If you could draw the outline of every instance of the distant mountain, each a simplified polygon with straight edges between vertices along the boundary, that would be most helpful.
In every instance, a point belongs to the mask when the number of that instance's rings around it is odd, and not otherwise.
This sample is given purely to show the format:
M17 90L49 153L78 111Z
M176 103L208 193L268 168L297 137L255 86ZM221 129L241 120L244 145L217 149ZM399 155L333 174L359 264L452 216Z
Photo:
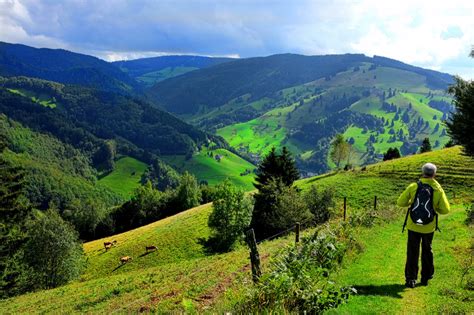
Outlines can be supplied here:
M215 65L233 60L230 58L219 58L199 56L194 56L179 55L175 56L164 56L124 61L117 61L112 63L117 66L123 71L127 73L138 81L146 86L150 86L156 83L164 80L173 77L195 70L209 67Z
M372 58L356 54L317 56L306 56L285 54L258 58L241 59L198 70L157 83L148 90L148 95L167 110L182 116L190 122L225 138L233 147L256 161L272 147L288 146L296 157L300 170L309 175L322 172L334 166L328 155L331 140L338 133L342 133L353 145L354 151L347 164L365 164L379 160L389 147L397 147L405 154L415 153L424 137L429 137L434 148L441 148L449 140L443 122L453 109L450 96L446 94L446 88L454 81L451 75L409 65L392 59L376 56Z
M450 75L445 74L408 65L388 58L378 57L371 58L360 54L330 55L320 56L307 56L291 54L282 54L265 57L239 59L196 71L158 83L149 89L149 95L170 111L179 114L188 114L201 113L222 105L237 97L246 97L248 101L257 100L285 88L332 76L353 67L366 63L383 66L416 73L427 78L427 84L432 88L439 88L453 82Z
M113 65L98 58L86 55L75 53L61 49L49 49L43 48L39 49L19 44L11 44L0 41L0 76L8 77L15 76L25 76L43 79L68 84L77 84L98 89L123 93L127 93L131 92L138 87L136 81Z

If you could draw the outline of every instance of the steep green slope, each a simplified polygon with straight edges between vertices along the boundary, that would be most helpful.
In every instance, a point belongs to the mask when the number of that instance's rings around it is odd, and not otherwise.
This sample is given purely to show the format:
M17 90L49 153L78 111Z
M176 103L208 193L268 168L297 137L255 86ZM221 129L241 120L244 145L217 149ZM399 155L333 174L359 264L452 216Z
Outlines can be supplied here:
M7 148L2 154L4 159L13 166L21 168L24 174L24 187L25 195L34 208L44 210L51 207L58 210L63 218L73 223L83 238L91 237L90 232L109 208L118 204L123 201L123 197L107 187L97 184L97 172L90 164L90 159L82 152L50 135L33 131L8 118L3 113L0 117L0 135L5 141Z
M126 156L119 159L115 163L113 171L109 173L104 177L100 178L99 183L107 187L118 194L127 199L131 197L135 189L141 185L141 178L148 166L148 165L138 160L131 157Z
M204 205L140 228L108 238L84 244L89 263L87 270L81 280L60 288L28 294L0 302L0 311L5 312L93 312L97 313L118 311L125 312L152 311L167 312L178 311L209 311L218 304L219 309L228 311L231 304L242 297L242 289L250 283L250 274L247 247L241 247L231 253L207 256L199 241L208 236L207 219L210 212L210 205ZM366 171L335 173L301 181L297 184L305 189L312 183L320 187L335 186L339 201L341 196L348 196L350 217L354 208L364 209L372 204L373 196L377 194L382 202L393 202L406 185L418 177L420 163L430 160L439 166L440 173L439 180L453 203L461 203L471 200L474 189L473 160L459 154L461 150L457 147L446 150L401 159L370 166ZM464 219L463 208L456 207L452 216L442 217L440 223L447 233L434 249L448 245L449 251L446 257L440 257L446 264L439 267L433 289L416 288L435 310L448 312L441 296L446 291L437 291L441 287L452 290L452 279L459 276L460 260L467 257L466 227L459 224ZM375 246L388 241L393 245L392 230L399 234L402 217L399 222L365 231L359 235L366 251L358 259L349 257L346 264L347 272L357 269L359 262L370 263L370 268L364 269L370 282L359 282L358 273L346 278L344 269L341 275L350 285L393 285L387 290L396 290L403 279L402 267L397 273L391 269L378 270L374 267L384 265L372 263L373 255L386 255L385 259L392 257L399 264L400 257L394 246L384 251ZM381 298L377 304L369 294L354 298L355 307L351 308L350 303L343 310L356 311L361 304L366 311L369 304L376 313L387 311L383 303L399 303L397 298ZM270 258L284 246L293 242L293 236L259 244L259 248L265 268ZM103 241L117 240L117 246L106 252L103 248ZM119 258L124 255L130 255L134 260L124 265L120 265ZM146 253L145 248L148 244L158 246L157 252ZM402 303L409 303L410 297L405 294ZM469 304L455 299L463 307ZM459 237L454 237L454 231L459 232ZM456 191L456 198L451 198Z
M227 178L231 180L234 184L247 190L253 190L254 171L255 166L237 155L225 149L214 149L202 148L199 153L195 154L189 159L184 156L176 156L164 157L164 160L181 172L187 171L195 175L199 181L204 181L211 185L215 185L221 182Z
M50 132L64 141L74 145L90 149L90 143L98 142L93 138L99 138L103 141L113 139L117 144L118 153L146 157L145 152L159 154L186 154L194 151L202 143L207 143L208 139L212 137L175 117L154 107L150 104L134 98L77 86L67 85L29 78L21 77L17 78L0 78L0 111L30 127ZM31 99L30 95L45 95L52 99L56 100L56 107L52 109L39 106ZM12 91L20 91L20 94ZM214 139L216 143L220 139Z
M327 157L331 140L338 133L342 133L354 146L355 151L349 163L359 165L373 162L381 159L382 155L391 147L397 147L404 155L416 152L423 139L429 138L434 149L439 149L449 140L443 121L447 119L452 108L451 99L443 90L433 90L428 87L426 78L416 73L364 63L349 70L338 73L333 76L278 91L273 96L249 103L243 98L228 103L200 117L191 119L194 123L211 130L216 130L217 134L225 138L234 148L257 157L267 152L273 146L279 147L286 144L297 157L298 165L304 173L320 172L328 169Z

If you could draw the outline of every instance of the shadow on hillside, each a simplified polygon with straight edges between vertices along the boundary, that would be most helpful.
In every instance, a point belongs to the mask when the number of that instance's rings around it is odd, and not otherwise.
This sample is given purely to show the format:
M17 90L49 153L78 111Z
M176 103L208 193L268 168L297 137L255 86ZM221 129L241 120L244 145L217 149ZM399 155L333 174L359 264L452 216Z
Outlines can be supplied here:
M139 258L146 256L152 253L154 253L154 251L148 251L150 252L146 252L140 255Z
M126 264L121 264L119 265L114 269L111 271L113 272L124 266Z
M405 288L406 287L402 284L387 284L385 285L359 285L361 286L355 285L354 287L357 291L359 296L360 295L373 295L388 296L398 298L402 298L401 294L400 294Z
M213 237L212 236L208 238L203 238L201 237L197 239L197 243L200 244L203 248L205 254L207 255L211 255L225 253L230 251L231 249L227 244L222 242L219 238Z

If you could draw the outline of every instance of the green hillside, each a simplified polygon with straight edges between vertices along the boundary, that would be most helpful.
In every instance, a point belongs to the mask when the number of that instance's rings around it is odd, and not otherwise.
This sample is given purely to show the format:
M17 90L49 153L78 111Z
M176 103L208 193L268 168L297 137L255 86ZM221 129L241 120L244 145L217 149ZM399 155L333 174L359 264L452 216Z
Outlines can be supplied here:
M253 189L254 172L255 166L237 155L225 149L211 149L203 148L199 153L195 154L189 159L184 156L176 156L162 157L165 161L172 165L181 172L187 171L195 175L198 181L205 181L210 185L215 185L228 178L237 186L241 187L247 190Z
M201 206L137 229L110 237L83 244L89 261L87 270L80 280L59 288L27 294L0 302L0 312L5 313L48 312L133 312L156 311L160 312L229 311L234 303L242 298L250 281L250 274L247 248L243 246L230 253L217 255L207 255L200 244L201 240L209 235L207 220L211 208L209 204ZM400 216L395 222L369 229L363 229L358 232L362 252L348 256L337 278L347 284L366 286L359 296L353 297L340 309L342 313L363 312L412 312L411 303L413 294L419 293L417 299L427 312L467 311L472 308L472 300L463 300L464 291L457 287L461 267L468 254L469 240L468 228L461 223L465 218L464 207L455 206L451 215L440 217L440 226L443 230L434 242L437 264L436 277L428 287L407 291L399 286L403 283L404 243L400 231L404 209L400 209ZM381 203L393 203L405 186L418 177L421 164L427 160L439 166L439 180L445 189L451 202L459 205L471 200L474 189L473 160L460 154L460 147L439 151L368 166L366 171L361 170L329 174L299 181L298 185L304 189L315 183L318 187L333 186L336 190L338 200L347 195L349 204L349 217L357 209L367 209L373 203L373 196L377 195ZM260 244L259 248L265 269L269 261L282 247L293 242L293 235ZM103 241L117 240L117 245L107 252L103 248ZM130 255L134 260L124 265L120 265L119 258L124 255ZM148 245L155 245L159 250L147 254L144 247ZM376 266L388 266L381 269Z
M396 147L404 154L414 154L424 138L429 138L434 149L440 149L449 139L443 123L451 109L451 98L442 90L429 89L423 76L402 70L364 64L351 70L339 73L328 79L322 79L278 91L272 97L248 104L242 99L240 107L236 106L234 101L223 106L199 118L193 118L194 122L206 128L220 127L215 131L237 149L255 156L265 154L272 146L279 147L286 145L296 155L300 169L307 172L324 171L330 166L326 158L330 142L336 133L343 133L346 139L352 142L355 151L349 163L357 165L365 164L380 160L383 154L391 147ZM228 118L230 116L237 120L244 112L256 118L245 121L233 121ZM405 80L406 76L413 85L407 87Z
M136 188L138 188L141 184L141 178L148 166L144 163L138 160L128 156L120 158L116 163L115 161L114 170L103 177L99 181L100 184L105 186L123 197L127 199L130 198Z
M149 89L150 96L171 111L197 126L221 136L236 149L249 156L254 157L255 162L273 146L278 147L287 146L296 157L299 169L306 175L325 172L332 166L328 161L329 146L336 134L341 133L355 146L351 160L342 162L357 165L368 164L380 161L389 147L396 147L405 155L416 152L424 138L429 138L433 148L440 150L449 139L443 122L448 118L453 108L451 103L452 99L446 92L447 86L453 82L449 75L404 64L398 61L376 56L372 58L360 55L302 56L288 54L238 60L191 72L159 83Z

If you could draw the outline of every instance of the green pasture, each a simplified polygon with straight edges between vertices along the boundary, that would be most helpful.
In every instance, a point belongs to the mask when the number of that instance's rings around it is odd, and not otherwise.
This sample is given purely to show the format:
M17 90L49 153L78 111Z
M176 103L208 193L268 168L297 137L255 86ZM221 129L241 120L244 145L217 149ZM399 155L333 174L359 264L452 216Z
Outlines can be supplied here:
M134 190L141 185L141 178L148 166L144 163L138 160L131 157L126 156L121 158L115 162L114 170L99 180L99 184L103 185L109 188L113 191L119 194L125 198L130 198L133 194Z

